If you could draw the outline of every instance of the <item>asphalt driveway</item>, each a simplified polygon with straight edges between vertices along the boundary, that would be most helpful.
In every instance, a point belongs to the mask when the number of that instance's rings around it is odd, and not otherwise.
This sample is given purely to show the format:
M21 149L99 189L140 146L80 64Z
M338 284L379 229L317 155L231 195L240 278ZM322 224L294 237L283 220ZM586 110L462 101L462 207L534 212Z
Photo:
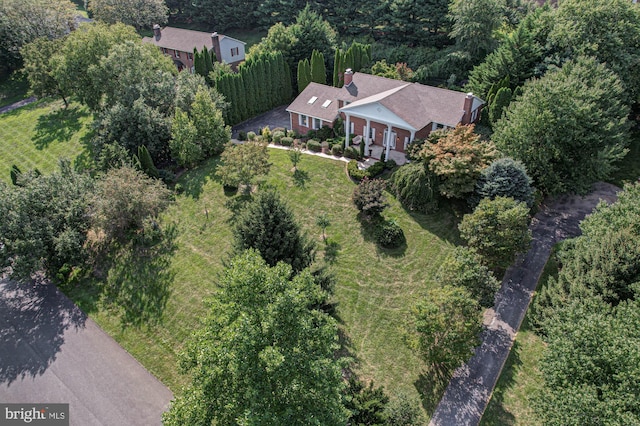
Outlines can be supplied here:
M247 133L251 131L255 132L256 134L260 134L261 129L268 125L272 129L279 127L290 129L290 120L289 113L285 111L288 105L284 105L262 114L247 120L237 125L232 127L232 137L237 138L240 131Z
M595 183L592 193L585 197L566 195L547 200L541 210L535 215L531 225L533 240L530 250L505 272L501 288L496 295L494 308L487 311L484 320L485 328L482 334L482 342L469 362L456 371L431 419L430 426L467 425L478 425L485 410L513 343L552 248L557 242L580 235L579 223L588 215L601 200L611 203L617 199L618 187L605 183Z
M172 398L172 392L154 377L56 288L50 284L19 284L3 278L0 282L0 401L4 403L69 403L71 425L85 426L96 425L161 425L161 416Z

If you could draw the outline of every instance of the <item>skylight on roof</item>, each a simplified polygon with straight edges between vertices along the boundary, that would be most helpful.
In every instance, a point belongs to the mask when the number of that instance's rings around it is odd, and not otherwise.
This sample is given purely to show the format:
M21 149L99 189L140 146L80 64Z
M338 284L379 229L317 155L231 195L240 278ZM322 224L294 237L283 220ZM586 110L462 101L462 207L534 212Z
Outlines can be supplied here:
M326 100L322 105L323 108L327 108L331 103L333 101L329 100Z
M317 96L313 96L313 98L312 96L308 102L308 104L313 104L318 98Z

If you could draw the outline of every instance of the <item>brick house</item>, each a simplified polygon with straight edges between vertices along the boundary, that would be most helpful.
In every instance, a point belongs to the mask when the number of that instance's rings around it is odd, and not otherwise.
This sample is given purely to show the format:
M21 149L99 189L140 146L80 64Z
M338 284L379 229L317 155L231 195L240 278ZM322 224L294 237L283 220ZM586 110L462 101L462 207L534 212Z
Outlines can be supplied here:
M216 32L212 34L203 32L170 27L161 28L157 23L154 27L154 37L143 37L143 42L154 44L166 55L171 57L179 70L186 69L193 73L194 69L194 64L193 51L195 47L200 52L204 46L211 52L218 62L223 62L231 65L234 70L245 58L245 43L228 36L220 35Z
M336 118L341 117L344 121L347 147L351 143L365 143L365 155L379 159L384 152L386 158L395 158L404 159L404 154L409 144L415 139L425 139L432 130L454 127L459 124L470 124L478 121L484 101L470 93L465 93L361 73L353 73L348 69L344 76L344 87L338 88L311 82L288 107L291 128L305 135L310 129L318 129L325 125L332 128ZM354 142L350 140L349 134L355 134Z

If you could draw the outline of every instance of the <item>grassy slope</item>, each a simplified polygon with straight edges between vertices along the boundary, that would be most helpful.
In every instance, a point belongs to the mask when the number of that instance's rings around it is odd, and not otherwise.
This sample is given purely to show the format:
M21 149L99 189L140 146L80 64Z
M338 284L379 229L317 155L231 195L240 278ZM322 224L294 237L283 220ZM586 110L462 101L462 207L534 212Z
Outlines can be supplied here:
M421 366L419 360L402 344L401 327L409 307L417 296L432 284L431 277L452 246L447 240L457 238L452 216L446 213L430 216L409 216L394 199L386 217L396 217L407 235L407 247L394 251L383 251L376 248L367 229L356 219L357 213L350 200L354 185L345 174L345 163L336 161L305 156L299 168L307 175L303 187L293 181L286 152L270 149L273 168L266 182L278 188L288 202L305 231L318 242L318 258L324 258L324 246L314 218L321 212L327 212L333 222L327 230L328 237L338 250L333 266L339 282L335 298L338 304L338 315L347 339L347 348L358 363L357 371L364 377L384 386L389 391L403 390L416 395L415 385ZM224 195L221 185L212 177L217 160L210 160L206 165L183 176L180 181L186 190L164 216L164 222L175 222L179 225L178 249L173 260L174 281L171 296L161 325L139 328L122 328L115 313L94 303L89 295L84 297L78 292L72 296L120 343L176 393L187 380L177 372L177 353L206 309L205 299L215 290L216 275L221 271L223 261L229 254L231 233L227 221L233 213L224 206L232 197ZM205 217L205 210L209 211L209 221Z
M73 159L77 157L84 149L82 142L89 130L91 118L86 109L76 105L71 105L68 110L64 110L61 100L48 103L40 102L0 115L0 180L9 182L9 173L13 163L24 171L29 169L38 168L43 174L57 169L58 159L62 157Z

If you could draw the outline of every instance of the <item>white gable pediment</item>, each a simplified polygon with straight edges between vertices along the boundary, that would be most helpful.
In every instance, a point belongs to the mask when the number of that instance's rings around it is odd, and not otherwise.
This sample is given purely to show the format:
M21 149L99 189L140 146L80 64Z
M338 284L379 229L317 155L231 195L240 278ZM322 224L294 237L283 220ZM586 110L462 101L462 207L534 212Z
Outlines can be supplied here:
M354 116L361 118L388 124L397 127L415 131L419 130L410 125L406 121L378 102L372 102L370 103L360 103L356 105L351 104L340 109L339 111Z

